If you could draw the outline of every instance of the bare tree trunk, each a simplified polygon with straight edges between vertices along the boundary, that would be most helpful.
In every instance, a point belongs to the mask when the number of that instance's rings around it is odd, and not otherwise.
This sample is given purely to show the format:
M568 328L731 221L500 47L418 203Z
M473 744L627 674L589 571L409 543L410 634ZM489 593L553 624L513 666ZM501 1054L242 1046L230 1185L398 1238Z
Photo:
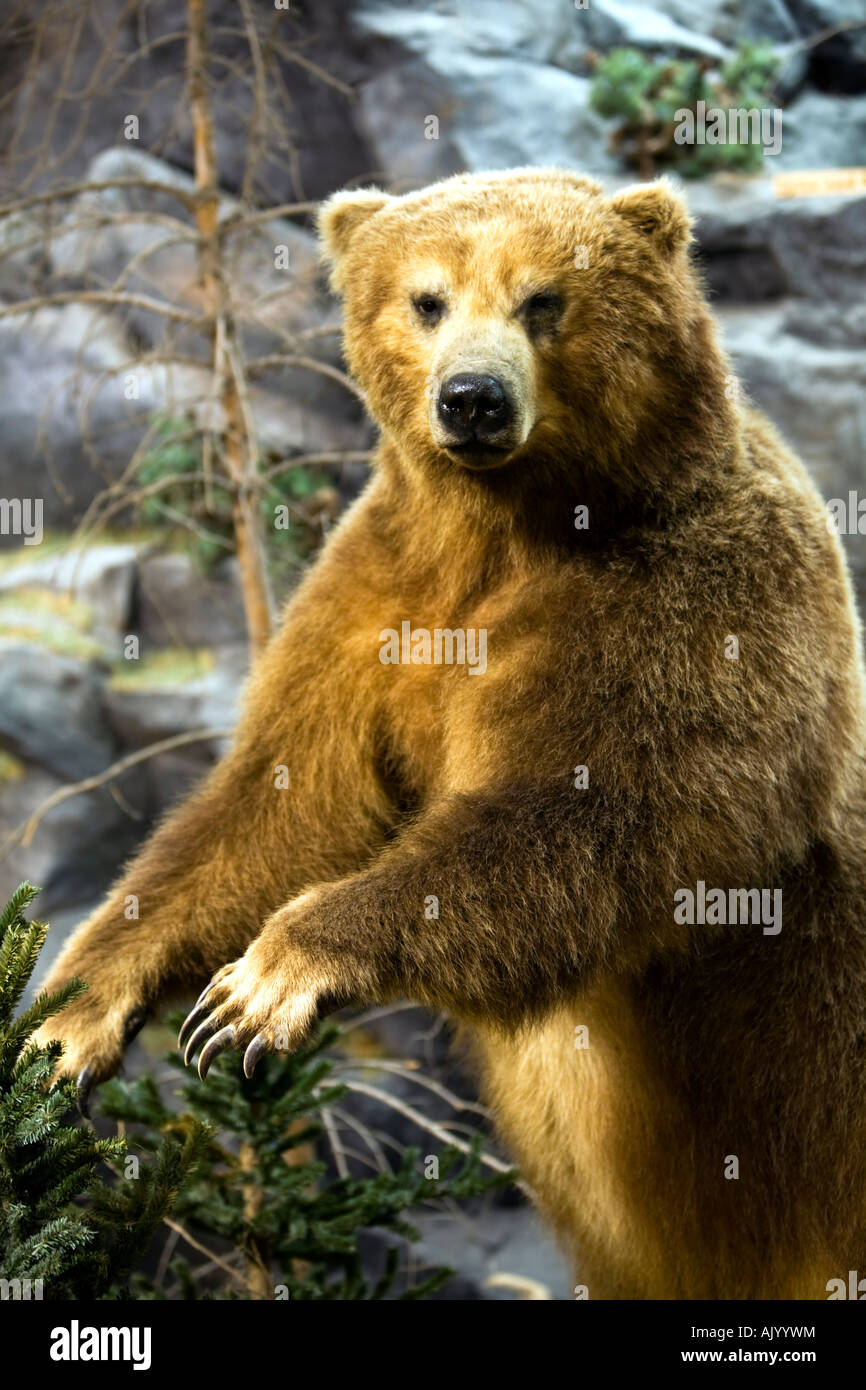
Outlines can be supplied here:
M225 462L228 473L237 486L234 505L234 526L241 581L250 641L254 652L261 648L271 634L272 604L254 484L258 464L250 427L249 412L244 410L245 389L241 373L242 358L231 311L222 261L222 243L218 221L218 179L213 140L213 122L208 81L206 0L188 0L187 74L194 143L194 166L197 197L196 220L200 238L200 271L206 311L211 316L214 369L219 386L218 393L225 424Z
M262 1299L271 1299L274 1293L273 1280L269 1266L269 1254L264 1244L251 1237L247 1257L247 1276L251 1289L256 1297ZM244 1200L244 1215L247 1221L252 1223L260 1212L263 1200L263 1191L251 1180L244 1184L242 1191ZM256 1152L254 1147L247 1143L241 1143L239 1150L240 1168L246 1172L254 1171L256 1163Z

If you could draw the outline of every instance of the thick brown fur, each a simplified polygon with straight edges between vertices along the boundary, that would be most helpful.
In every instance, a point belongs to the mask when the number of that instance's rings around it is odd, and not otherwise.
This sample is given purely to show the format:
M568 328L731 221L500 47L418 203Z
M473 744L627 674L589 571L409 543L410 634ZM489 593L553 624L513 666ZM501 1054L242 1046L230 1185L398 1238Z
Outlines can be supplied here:
M473 1034L501 1129L594 1298L826 1298L826 1281L866 1267L866 824L863 664L849 578L816 489L765 419L738 401L688 249L689 219L676 193L661 183L607 198L592 181L550 170L459 177L399 199L372 190L335 196L321 214L322 240L346 309L346 357L383 432L371 484L333 532L253 671L233 750L154 835L105 904L70 940L49 983L79 974L90 990L58 1019L68 1071L118 1067L127 1018L223 968L210 999L215 1025L233 1024L238 1046L282 1028L295 1041L323 1001L413 999L449 1012ZM448 371L494 366L509 380L522 433L507 458L467 467L436 439L431 401ZM701 880L711 887L783 889L783 927L677 925L673 894ZM487 629L488 670L481 676L460 665L381 664L381 631L413 627ZM561 307L534 324L523 315L527 294L555 288ZM421 323L413 300L427 293L444 303L441 323ZM124 918L126 895L138 896L140 920ZM290 789L275 789L275 767L289 766ZM579 505L589 506L588 530L573 525ZM576 1026L587 1026L589 1048L575 1049Z

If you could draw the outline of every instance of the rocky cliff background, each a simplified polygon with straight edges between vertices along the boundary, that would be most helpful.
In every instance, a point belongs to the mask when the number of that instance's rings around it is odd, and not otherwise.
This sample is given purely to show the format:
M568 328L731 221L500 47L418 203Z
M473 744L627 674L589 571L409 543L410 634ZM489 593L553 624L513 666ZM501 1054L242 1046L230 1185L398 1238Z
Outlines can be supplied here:
M0 898L26 876L44 887L39 910L53 922L52 950L98 898L152 823L213 761L232 722L249 655L236 557L204 558L194 524L128 498L120 482L148 431L188 419L206 430L212 364L194 329L199 306L194 245L171 227L193 184L193 141L184 102L184 3L71 5L24 2L3 19L0 125L0 498L43 498L45 534L40 546L0 535ZM595 58L623 45L650 55L722 59L744 38L771 39L781 60L774 101L784 112L783 148L756 177L723 175L688 183L699 253L727 347L745 388L806 462L827 499L864 491L866 412L866 193L779 199L771 178L777 172L859 167L866 151L866 19L861 0L674 0L636 4L607 0L454 0L450 3L366 3L362 0L291 0L275 61L283 86L279 123L257 114L241 27L251 6L212 0L209 10L219 94L214 131L222 212L281 209L248 229L230 263L243 349L256 364L246 403L261 459L276 474L301 479L293 495L295 542L274 580L279 598L289 592L328 525L363 484L373 432L341 370L338 308L325 290L311 229L314 204L339 186L376 182L398 192L458 170L554 163L594 173L612 187L634 180L609 146L610 126L589 105ZM449 1297L512 1297L485 1283L492 1271L517 1271L560 1298L569 1297L568 1271L518 1196L488 1204L475 1220L427 1232L430 1252L461 1269ZM380 1046L447 1073L469 1095L472 1081L449 1062L442 1023L414 1011L378 1021ZM866 597L866 535L845 537L860 601ZM130 768L88 792L63 799L68 784L96 778L123 757ZM407 1120L375 1114L392 1139L418 1139ZM180 309L167 364L161 304ZM249 181L250 123L259 120L256 177ZM124 661L123 642L131 632L140 638L141 660ZM112 304L98 297L118 285L134 302ZM274 264L274 246L286 246L289 280ZM156 756L134 757L160 739L176 743ZM271 22L271 6L256 0L252 17ZM129 115L138 116L137 137L126 135ZM124 391L133 363L137 395ZM178 741L205 728L209 738Z

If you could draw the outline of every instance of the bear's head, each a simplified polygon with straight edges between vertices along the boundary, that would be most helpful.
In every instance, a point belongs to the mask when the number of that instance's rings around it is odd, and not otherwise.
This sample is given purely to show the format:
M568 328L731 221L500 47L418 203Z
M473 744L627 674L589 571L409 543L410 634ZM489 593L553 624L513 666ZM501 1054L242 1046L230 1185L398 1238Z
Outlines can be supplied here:
M371 189L334 194L320 212L320 231L334 287L345 299L345 355L374 415L407 467L487 482L509 478L616 478L619 487L669 486L676 476L732 443L734 423L726 368L689 254L690 218L677 192L664 181L636 186L607 197L594 180L560 170L520 169L501 173L460 175L402 197Z

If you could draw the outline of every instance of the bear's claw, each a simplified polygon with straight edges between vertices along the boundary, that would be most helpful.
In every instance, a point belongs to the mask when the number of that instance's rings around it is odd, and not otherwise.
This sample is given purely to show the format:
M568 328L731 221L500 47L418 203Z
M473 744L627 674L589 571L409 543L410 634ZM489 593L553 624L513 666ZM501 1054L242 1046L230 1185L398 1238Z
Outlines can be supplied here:
M209 1017L211 1011L201 1004L202 995L184 1021L178 1034L177 1043L178 1048L183 1048L185 1043L201 1022ZM188 1060L185 1055L185 1065Z
M78 1108L82 1117L89 1118L89 1099L94 1081L94 1074L91 1067L85 1066L79 1074L76 1083L78 1090Z
M232 1047L242 1052L245 1076L251 1077L264 1052L272 1048L291 1052L300 1045L316 1019L319 1000L336 996L334 977L309 961L299 949L286 952L285 932L278 915L243 957L223 966L196 1002L180 1029L177 1046L184 1048L183 1061L188 1066L198 1050L203 1048L197 1068L203 1080L216 1056Z
M268 1043L264 1033L258 1033L249 1044L244 1054L243 1069L246 1076L250 1079L261 1056L268 1050Z
M213 1020L212 1016L208 1014L204 1021L197 1026L187 1042L183 1057L184 1065L188 1065L198 1048L207 1042L218 1030L218 1026Z
M218 1031L203 1048L198 1065L198 1072L200 1079L204 1081L213 1060L225 1050L234 1044L235 1036L235 1026L230 1024Z

